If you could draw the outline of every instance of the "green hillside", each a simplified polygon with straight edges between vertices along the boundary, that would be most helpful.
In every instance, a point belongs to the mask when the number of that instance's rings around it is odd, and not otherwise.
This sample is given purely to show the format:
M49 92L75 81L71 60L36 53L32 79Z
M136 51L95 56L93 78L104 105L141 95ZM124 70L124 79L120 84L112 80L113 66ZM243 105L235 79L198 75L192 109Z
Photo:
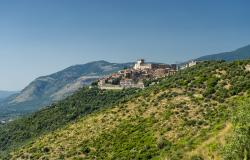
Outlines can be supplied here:
M204 62L194 67L179 72L174 76L159 80L156 84L142 90L104 91L100 91L97 89L84 89L76 94L61 102L25 118L20 119L15 121L10 124L0 128L0 138L2 154L8 157L5 159L169 159L173 160L186 159L198 160L205 159L250 159L249 135L250 99L250 73L249 68L250 61L237 61L235 62ZM88 107L93 108L88 111Z
M0 157L3 156L4 157L9 150L18 146L20 146L29 140L37 137L50 131L52 131L63 126L68 123L75 121L80 117L88 114L94 111L107 106L111 106L125 100L131 96L128 95L133 95L135 90L107 91L101 91L95 88L91 89L85 87L73 95L69 97L64 100L52 105L45 108L37 112L27 116L18 119L3 126L0 126Z

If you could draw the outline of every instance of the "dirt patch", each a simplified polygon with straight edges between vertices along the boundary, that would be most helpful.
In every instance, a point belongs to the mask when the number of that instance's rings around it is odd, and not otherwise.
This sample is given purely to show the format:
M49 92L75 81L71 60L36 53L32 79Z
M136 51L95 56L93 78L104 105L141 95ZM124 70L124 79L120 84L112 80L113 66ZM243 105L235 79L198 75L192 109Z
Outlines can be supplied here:
M245 66L245 70L249 72L250 70L250 65L249 64Z

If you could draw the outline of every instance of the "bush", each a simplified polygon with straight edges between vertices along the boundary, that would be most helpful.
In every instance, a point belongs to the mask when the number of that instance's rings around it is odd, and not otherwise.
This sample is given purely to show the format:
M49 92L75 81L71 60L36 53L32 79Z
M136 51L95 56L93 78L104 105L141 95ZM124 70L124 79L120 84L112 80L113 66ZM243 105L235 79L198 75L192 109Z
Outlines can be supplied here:
M167 148L165 149L170 149L172 145L172 143L167 140L163 137L160 137L157 142L157 147L160 149Z
M198 155L195 155L191 157L191 160L203 160L203 158L202 157Z
M85 146L83 147L82 147L81 151L83 152L81 153L87 154L91 152L89 151L91 151L89 147Z

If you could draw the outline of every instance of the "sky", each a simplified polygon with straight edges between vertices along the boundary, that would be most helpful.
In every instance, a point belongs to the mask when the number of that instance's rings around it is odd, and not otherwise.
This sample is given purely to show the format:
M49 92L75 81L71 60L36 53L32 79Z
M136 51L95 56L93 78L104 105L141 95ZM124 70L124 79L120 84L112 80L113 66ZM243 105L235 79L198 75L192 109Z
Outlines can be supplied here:
M144 58L148 61L171 63L181 62L204 55L233 50L246 45L250 43L250 12L249 8L250 4L250 0L134 0L0 0L0 90L21 90L37 77L50 74L76 64L81 64L92 61L101 60L106 60L112 62L129 62L134 61L139 58Z

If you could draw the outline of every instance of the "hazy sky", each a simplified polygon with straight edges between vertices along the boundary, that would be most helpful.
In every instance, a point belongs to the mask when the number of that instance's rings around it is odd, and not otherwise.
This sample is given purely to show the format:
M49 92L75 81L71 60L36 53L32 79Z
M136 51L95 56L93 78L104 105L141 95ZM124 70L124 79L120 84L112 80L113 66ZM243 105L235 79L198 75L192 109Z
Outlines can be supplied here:
M178 62L201 56L202 55L228 51L250 44L250 15L250 0L0 0L0 90L20 90L38 76L49 74L75 64L80 64L91 61L100 60L105 60L113 62L122 62L133 61L138 58L144 58L149 61L154 61L170 63Z

